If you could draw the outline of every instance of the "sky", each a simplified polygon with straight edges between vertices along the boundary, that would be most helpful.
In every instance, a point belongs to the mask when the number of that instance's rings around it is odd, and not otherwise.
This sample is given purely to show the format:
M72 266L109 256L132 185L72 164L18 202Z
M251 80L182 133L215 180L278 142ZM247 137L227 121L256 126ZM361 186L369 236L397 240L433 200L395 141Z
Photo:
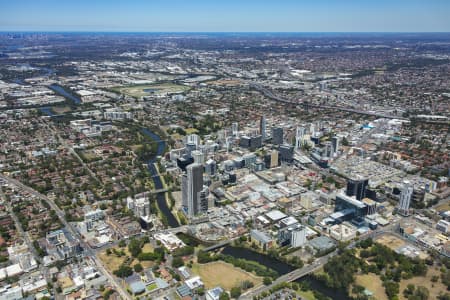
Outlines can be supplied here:
M113 32L450 32L450 0L120 0L0 0L0 31L90 31Z

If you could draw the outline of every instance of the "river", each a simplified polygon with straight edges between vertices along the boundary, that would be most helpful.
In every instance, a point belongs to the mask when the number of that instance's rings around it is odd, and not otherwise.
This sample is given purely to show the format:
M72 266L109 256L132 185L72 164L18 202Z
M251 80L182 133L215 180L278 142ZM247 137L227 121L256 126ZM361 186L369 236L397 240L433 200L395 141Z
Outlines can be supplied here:
M263 254L258 253L248 249L244 248L230 246L226 246L221 253L235 257L258 262L260 264L276 271L277 271L280 276L288 273L294 270L295 268L283 262L276 259ZM346 293L342 291L333 289L328 287L322 282L309 275L306 276L295 281L298 282L307 282L311 290L316 290L324 295L329 297L334 300L350 300Z
M48 87L56 93L72 101L75 105L81 104L81 99L72 94L67 91L61 86L57 84L53 84Z
M290 272L295 269L295 268L283 262L269 256L262 254L256 252L245 248L229 246L226 246L221 253L232 256L236 258L240 258L244 259L258 262L260 264L276 271L279 275L283 275Z
M146 128L140 129L143 134L149 137L158 144L157 152L152 158L147 161L148 168L156 189L162 189L164 188L160 177L154 164L156 161L158 156L162 156L164 153L166 145L165 143L158 135ZM159 208L162 213L167 218L168 224L171 228L180 226L177 220L173 215L170 209L167 204L164 193L159 193L156 197L157 203Z
M306 282L311 290L315 290L328 297L334 300L351 300L346 294L346 293L341 290L339 290L327 287L324 283L316 279L312 276L311 275L307 275L307 276L301 278L295 281L298 282Z

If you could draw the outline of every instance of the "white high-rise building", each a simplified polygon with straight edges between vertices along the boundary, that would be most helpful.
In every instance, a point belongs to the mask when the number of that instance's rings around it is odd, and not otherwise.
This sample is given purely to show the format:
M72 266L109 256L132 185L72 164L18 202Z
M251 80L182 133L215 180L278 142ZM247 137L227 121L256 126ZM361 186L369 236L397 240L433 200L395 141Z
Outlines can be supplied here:
M297 150L300 149L303 143L303 141L305 133L305 128L303 127L297 127L296 130L296 138L295 147Z
M143 193L138 196L134 197L127 197L127 208L133 211L135 216L139 218L140 217L148 216L151 214L150 209L150 199L145 195L147 194Z
M403 183L403 186L401 190L399 205L398 207L399 213L406 216L409 215L409 210L410 204L414 190L412 184L411 186L410 182L405 180Z
M238 134L239 129L238 124L237 122L233 122L232 125L232 134L233 136L237 136Z
M299 228L293 230L291 236L291 247L300 247L306 244L307 238L306 232L307 233L306 227L303 226Z
M260 134L262 137L262 138L263 143L266 139L266 121L265 116L261 116L260 121Z
M196 147L198 147L200 143L200 137L198 135L194 134L191 134L186 136L186 144L195 144Z
M336 155L338 153L339 149L339 138L337 136L333 136L335 137L332 137L333 155Z
M202 151L196 150L195 150L191 152L191 155L194 160L194 163L197 163L203 165L205 161L205 155Z

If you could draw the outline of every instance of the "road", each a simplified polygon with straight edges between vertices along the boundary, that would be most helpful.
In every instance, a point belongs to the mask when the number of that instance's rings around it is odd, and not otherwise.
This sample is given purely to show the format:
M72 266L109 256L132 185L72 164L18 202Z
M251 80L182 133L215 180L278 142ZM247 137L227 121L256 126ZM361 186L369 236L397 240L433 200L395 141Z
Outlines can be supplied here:
M350 108L338 106L326 105L320 105L293 101L288 99L283 98L274 94L273 92L259 84L254 83L250 81L249 86L262 93L267 97L278 102L281 102L294 105L301 105L313 108L320 108L324 109L337 110L354 113L391 119L396 119L409 120L402 117L381 113L379 113Z
M14 185L43 200L47 202L50 206L56 213L62 224L63 224L73 237L79 240L81 245L85 252L85 256L89 257L96 265L98 269L102 274L108 278L110 282L114 287L116 291L120 294L123 299L127 299L131 300L132 298L122 287L118 281L106 270L97 256L96 252L88 245L78 233L74 226L68 222L66 220L64 212L51 200L44 195L33 189L12 178L0 174L0 178L12 185Z
M9 212L14 222L15 222L16 228L20 234L23 238L29 249L32 253L34 257L37 262L41 262L41 259L33 245L33 244L29 236L23 229L21 224L13 210L10 203L7 200L3 192L1 185L0 186L0 198Z
M73 148L69 145L67 143L59 134L57 130L52 126L47 124L47 128L54 133L54 134L57 138L60 144L67 149L68 149L71 154L76 157L84 169L88 171L89 175L93 178L99 183L101 184L102 183L98 178L95 173L91 170L83 160Z
M279 277L268 286L262 285L245 293L241 295L240 299L251 299L255 296L259 295L264 292L269 290L275 286L281 283L286 282L291 282L312 273L322 267L331 257L335 256L339 252L336 250L324 256L319 258L311 264L307 265L302 268L294 270L291 272L286 274ZM358 240L354 241L346 247L350 249L354 248L359 240L370 238L374 239L379 236L383 234L393 234L400 237L405 239L395 232L398 223L396 222L384 227L380 228L366 235L361 236Z
M294 281L315 271L322 267L328 260L331 257L337 254L337 249L335 251L317 259L314 263L307 265L302 268L298 269L286 274L279 277L275 280L269 285L262 285L241 295L240 299L253 299L253 297L271 289L272 288L277 285L284 282L290 282Z

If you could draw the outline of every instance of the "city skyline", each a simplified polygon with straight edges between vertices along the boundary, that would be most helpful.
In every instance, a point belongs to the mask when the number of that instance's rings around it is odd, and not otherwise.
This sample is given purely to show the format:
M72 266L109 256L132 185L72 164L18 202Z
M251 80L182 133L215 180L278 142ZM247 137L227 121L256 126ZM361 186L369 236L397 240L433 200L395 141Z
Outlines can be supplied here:
M247 1L243 3L234 0L221 3L198 0L187 3L182 1L145 1L137 0L125 3L117 1L90 1L62 2L47 0L37 2L26 0L22 1L0 1L0 31L93 32L450 32L450 21L446 16L450 10L450 2L438 0L428 1L360 1L347 0L343 1L284 1L282 5L275 1Z

